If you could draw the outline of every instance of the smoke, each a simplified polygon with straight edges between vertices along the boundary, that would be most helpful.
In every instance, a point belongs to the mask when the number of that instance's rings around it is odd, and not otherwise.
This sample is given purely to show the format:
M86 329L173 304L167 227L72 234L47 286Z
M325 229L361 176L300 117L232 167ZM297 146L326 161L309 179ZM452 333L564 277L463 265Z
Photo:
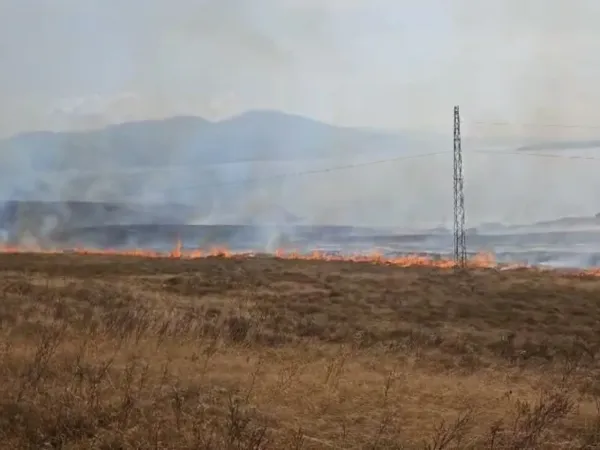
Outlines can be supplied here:
M593 215L600 210L596 197L600 181L591 162L476 152L502 141L501 150L543 140L594 140L594 130L566 127L492 126L480 122L535 123L597 125L600 87L596 81L600 64L597 24L600 12L596 1L580 0L568 4L561 0L504 1L491 4L472 0L384 1L233 0L164 2L156 0L36 2L24 0L2 2L0 13L0 59L4 68L0 76L0 134L34 130L71 131L72 135L37 135L2 151L1 186L5 199L186 204L196 209L180 213L188 223L270 223L268 235L290 234L288 225L277 227L270 222L285 222L283 209L304 223L320 225L343 224L408 228L449 226L452 213L451 154L298 176L281 176L396 156L451 150L452 105L459 103L466 117L465 163L467 218L470 225L488 221L523 223L569 215ZM299 121L290 126L273 114L227 119L251 108L289 112L340 125L394 129L398 136L360 140L343 132L321 132ZM196 115L209 121L178 120L165 129L151 123L102 134L101 127L122 122L175 117ZM225 162L216 161L225 137L237 151ZM124 145L133 136L144 142L135 148ZM141 215L136 211L123 213L130 222ZM270 133L272 140L251 141ZM280 161L297 149L292 161ZM160 214L151 221L163 221L168 214ZM99 130L90 139L87 129Z
M584 151L585 144L598 138L600 87L596 81L600 64L596 23L600 15L600 10L595 2L585 0L569 3L559 1L499 2L485 6L466 0L454 3L455 36L460 36L451 72L464 74L460 103L471 122L466 124L471 136L479 138L479 143L466 147L467 213L473 219L503 221L510 223L557 218L563 216L592 216L600 209L595 193L600 187L598 178L593 175L596 163L592 160L568 159L572 156L600 156L595 151ZM537 157L526 155L475 154L475 150L486 150L485 138L493 139L504 138L504 143L495 150L522 148L550 152L555 147L571 148L560 158ZM547 144L565 140L565 144Z

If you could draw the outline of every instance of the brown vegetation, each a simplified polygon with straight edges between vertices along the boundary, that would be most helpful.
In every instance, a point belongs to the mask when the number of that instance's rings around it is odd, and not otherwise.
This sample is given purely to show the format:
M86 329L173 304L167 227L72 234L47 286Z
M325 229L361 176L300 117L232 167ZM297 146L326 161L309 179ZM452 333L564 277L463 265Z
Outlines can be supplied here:
M0 448L124 449L129 448L186 449L485 449L600 448L600 278L523 270L511 271L480 270L462 274L436 269L387 267L364 263L222 258L185 260L98 256L1 254L0 353Z

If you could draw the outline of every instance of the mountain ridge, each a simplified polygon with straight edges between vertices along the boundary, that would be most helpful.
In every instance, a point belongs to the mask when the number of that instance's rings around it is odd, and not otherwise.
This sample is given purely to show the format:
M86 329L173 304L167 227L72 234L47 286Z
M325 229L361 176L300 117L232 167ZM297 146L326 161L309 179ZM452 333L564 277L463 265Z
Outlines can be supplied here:
M85 131L35 131L18 134L0 141L0 149L4 154L14 156L15 162L7 165L13 170L59 171L64 170L95 170L103 168L162 167L175 164L188 165L202 165L261 160L288 161L343 156L357 152L402 151L422 141L423 137L411 138L410 133L395 133L336 126L298 115L269 110L253 110L218 121L211 121L197 116L179 116L122 123Z

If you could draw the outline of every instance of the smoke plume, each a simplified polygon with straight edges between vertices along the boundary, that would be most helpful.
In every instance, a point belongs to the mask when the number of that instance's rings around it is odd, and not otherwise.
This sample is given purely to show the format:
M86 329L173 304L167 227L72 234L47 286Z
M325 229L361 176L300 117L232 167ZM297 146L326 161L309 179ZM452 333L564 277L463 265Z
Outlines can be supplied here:
M598 137L591 125L599 125L600 85L596 82L600 64L599 7L596 1L531 0L487 3L470 0L387 1L225 0L216 2L184 0L169 4L158 0L40 2L20 0L0 4L0 59L3 69L0 75L0 133L5 136L36 130L60 132L22 136L2 147L1 188L5 200L89 201L151 205L169 203L197 208L180 213L188 223L257 222L281 209L311 225L342 224L411 228L449 226L452 213L452 106L459 103L464 114L467 221L474 227L483 222L524 223L567 216L592 216L600 210L596 194L600 189L600 180L591 161L478 152L486 149L509 150L543 141L590 141ZM300 119L291 127L276 114L238 115L251 109L292 113L334 125L393 130L393 134L359 140L352 133L315 131ZM392 161L386 164L360 165L364 161L440 151L448 151L447 155ZM107 125L150 120L137 126L101 134ZM133 136L146 141L138 147L115 152ZM218 161L224 135L235 150ZM159 126L159 119L175 118L167 132ZM322 168L356 164L356 168L318 172ZM164 214L153 217L145 210L144 221L163 221ZM276 138L253 142L250 138L270 134ZM87 129L98 131L91 140ZM139 217L139 211L124 216Z

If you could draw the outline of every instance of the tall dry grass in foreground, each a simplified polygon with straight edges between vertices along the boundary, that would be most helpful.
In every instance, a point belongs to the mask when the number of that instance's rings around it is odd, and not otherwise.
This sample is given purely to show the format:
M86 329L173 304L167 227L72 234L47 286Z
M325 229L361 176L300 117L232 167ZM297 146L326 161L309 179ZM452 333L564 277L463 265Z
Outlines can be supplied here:
M156 260L58 255L7 255L1 257L0 288L0 448L124 449L129 448L184 449L513 449L600 449L600 386L598 357L600 346L600 280L526 271L509 272L479 271L463 276L427 269L398 269L361 264L300 261L213 259L194 261Z

